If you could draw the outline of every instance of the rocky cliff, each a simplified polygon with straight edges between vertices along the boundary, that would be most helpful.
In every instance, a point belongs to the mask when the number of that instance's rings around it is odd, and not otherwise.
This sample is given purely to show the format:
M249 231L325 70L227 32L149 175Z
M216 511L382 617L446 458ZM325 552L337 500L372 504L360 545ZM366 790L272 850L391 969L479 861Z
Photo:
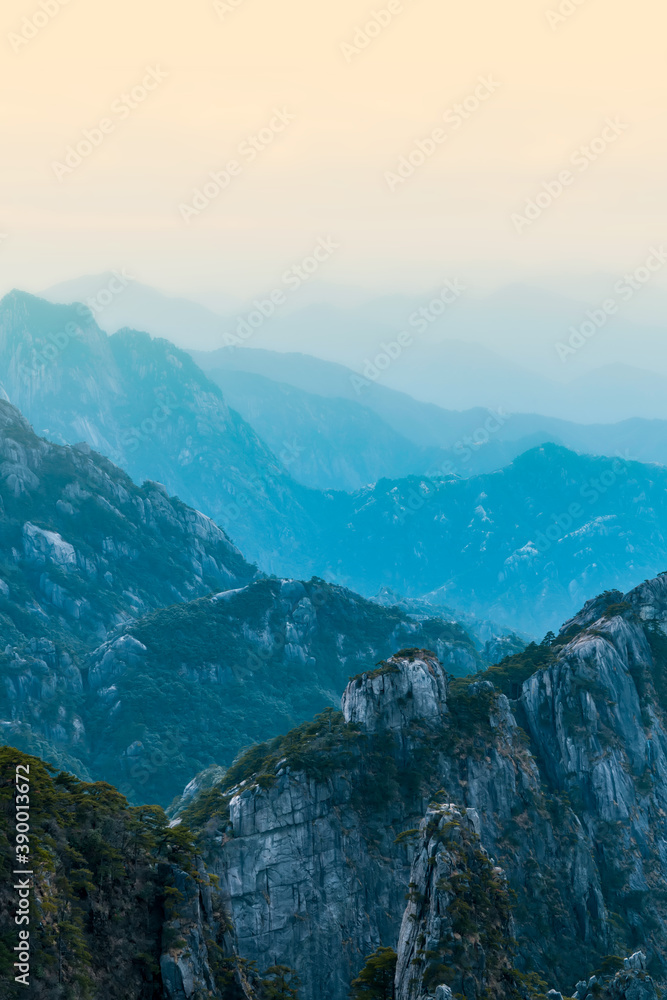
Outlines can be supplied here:
M0 394L21 410L39 433L62 445L83 441L125 470L135 481L156 480L166 485L168 491L220 523L244 552L267 572L302 573L311 568L312 538L317 529L308 512L310 491L296 483L254 430L226 403L219 388L206 377L187 354L168 342L128 328L108 337L96 324L92 313L85 305L56 305L15 290L0 300Z
M7 694L7 707L0 722L6 740L87 778L91 776L112 782L134 802L148 801L168 805L195 773L213 764L229 765L243 747L286 730L339 701L349 678L407 643L431 646L455 676L474 673L485 665L470 636L454 622L437 619L416 622L398 609L382 608L346 590L318 581L258 580L249 585L157 611L123 627L89 653L73 654L59 642L44 638L7 646L0 660L0 680Z
M515 656L477 678L449 681L435 658L425 651L407 650L349 684L343 699L344 715L328 715L280 740L255 748L183 807L178 816L200 828L208 861L220 879L239 954L263 967L279 958L302 975L304 1000L344 1000L366 956L382 945L398 949L397 986L399 1000L420 1000L441 988L471 998L531 995L555 988L570 996L592 977L609 996L641 996L639 981L666 982L667 783L665 729L667 702L667 641L659 625L667 619L667 575L624 595L612 591L588 605L543 651L537 668ZM641 949L647 958L624 985L622 958Z
M216 590L243 585L258 574L213 521L170 496L161 484L149 482L138 488L122 471L84 445L60 447L39 438L16 409L0 399L0 612L6 640L22 632L29 638L40 635L83 643L105 638L109 629L156 608L192 599Z

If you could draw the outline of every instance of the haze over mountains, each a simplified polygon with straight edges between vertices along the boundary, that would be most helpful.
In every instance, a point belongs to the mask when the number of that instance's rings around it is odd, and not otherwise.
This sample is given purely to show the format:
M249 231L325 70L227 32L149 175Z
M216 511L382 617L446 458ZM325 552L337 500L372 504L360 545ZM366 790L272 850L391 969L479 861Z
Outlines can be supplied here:
M636 417L667 420L667 357L664 353L664 293L655 287L639 285L628 301L613 290L620 277L599 278L600 300L570 299L550 291L520 286L507 287L484 298L464 293L440 317L433 312L427 322L416 317L420 309L428 309L439 289L428 295L393 295L340 307L314 301L289 303L274 312L253 334L249 344L254 348L302 353L343 364L358 374L371 371L367 366L405 329L413 341L378 377L379 383L444 408L501 407L510 412L533 413L584 423L620 421ZM254 307L252 303L233 302L219 313L186 299L171 297L131 280L120 293L102 297L96 317L107 333L127 326L167 338L187 349L217 349ZM53 302L68 303L104 293L113 276L104 274L62 283L43 293ZM577 349L562 362L556 344L567 344L574 328L578 330L610 295L619 307L592 336L579 335Z
M37 777L55 811L34 821L40 849L70 878L58 880L56 918L67 982L81 972L111 995L177 1000L207 994L222 1000L294 999L287 982L297 970L304 1000L345 999L368 954L383 940L399 1000L432 999L433 988L488 989L507 1000L543 1000L542 975L571 987L583 970L595 970L601 1000L658 1000L650 975L662 981L660 894L634 888L642 864L662 878L661 852L650 836L633 837L630 816L640 815L642 831L664 823L665 575L629 590L667 565L667 438L664 421L588 425L496 409L448 410L372 381L358 394L351 369L306 355L239 348L190 355L168 341L128 327L107 335L85 305L56 305L17 290L0 301L0 528L1 735ZM145 949L131 966L113 951L126 932ZM53 934L35 934L39 954L54 955ZM70 773L52 777L29 752ZM121 910L126 931L108 929Z
M184 353L166 341L125 329L109 337L97 327L89 311L76 306L57 306L16 291L0 303L0 358L5 392L41 433L64 444L85 440L138 480L153 479L221 525L247 558L266 572L306 579L315 574L371 597L385 586L412 599L437 590L439 602L539 635L573 612L587 594L612 585L625 589L636 577L654 575L667 561L664 522L665 469L636 463L631 447L637 440L652 459L664 456L662 426L585 427L497 413L444 411L377 385L370 385L366 405L357 403L347 371L315 359L250 350L196 357L211 366L211 379ZM608 454L597 459L552 445L553 439ZM234 367L256 362L280 381L252 372L239 373ZM226 391L239 412L227 404ZM231 368L219 367L229 356Z

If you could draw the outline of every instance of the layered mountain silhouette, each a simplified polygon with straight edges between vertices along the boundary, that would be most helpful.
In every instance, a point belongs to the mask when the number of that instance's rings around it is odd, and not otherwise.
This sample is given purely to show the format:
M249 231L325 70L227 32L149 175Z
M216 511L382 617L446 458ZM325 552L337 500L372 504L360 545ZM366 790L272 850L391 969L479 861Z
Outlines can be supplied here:
M500 441L517 417L442 412L376 386L375 399L388 410L396 399L413 421L410 435L434 413L448 434L443 451L430 451L427 441L412 451L378 411L335 396L340 373L310 359L297 359L303 381L316 367L330 382L318 395L288 392L286 382L263 385L267 408L260 413L263 384L225 374L234 396L278 447L281 437L286 443L278 457L239 413L228 406L223 392L188 356L168 343L128 329L110 336L99 330L86 307L52 305L22 293L11 293L0 305L0 360L5 392L41 433L58 442L85 441L125 469L135 481L154 480L220 525L248 559L265 572L307 579L314 574L370 597L385 586L410 598L438 591L437 601L539 636L572 612L585 594L612 584L624 590L637 576L652 576L667 563L664 498L665 469L634 462L632 450L621 446L642 432L641 425L613 428L569 428L589 441L606 433L611 457L580 455L553 444L538 445L500 468L491 460L492 448L515 449L526 443L521 434L512 441ZM382 478L353 492L308 489L294 477L299 460L302 477L322 484L326 474L343 479L378 472L383 461L429 464L436 465L411 477ZM470 475L485 452L494 471ZM300 426L309 428L302 445L290 435ZM479 445L466 429L478 416ZM246 350L240 363L257 354L263 365L274 358ZM358 447L367 427L372 431L366 451ZM345 438L359 462L345 460ZM295 361L283 356L284 367Z

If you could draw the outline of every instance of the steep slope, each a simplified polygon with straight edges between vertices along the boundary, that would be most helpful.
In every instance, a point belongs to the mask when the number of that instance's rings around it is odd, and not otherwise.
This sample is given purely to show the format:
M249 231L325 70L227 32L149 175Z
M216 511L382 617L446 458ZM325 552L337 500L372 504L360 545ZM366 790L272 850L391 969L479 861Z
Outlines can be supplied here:
M353 401L315 395L258 375L221 369L208 374L221 389L228 404L238 411L268 445L294 478L305 485L317 489L355 490L382 477L402 477L440 467L447 457L440 449L418 447L392 428L370 409Z
M430 591L432 603L447 604L539 636L573 614L589 594L611 585L625 591L635 579L653 576L667 565L667 470L624 460L579 456L551 444L527 453L500 472L463 480L447 477L384 481L352 495L332 494L320 560L324 574L362 593L375 594L384 586L413 598Z
M277 953L302 976L304 1000L325 996L343 1000L365 957L381 945L398 949L397 998L405 1000L464 991L466 996L529 996L555 986L567 995L654 996L653 986L667 983L667 912L663 887L667 871L667 680L667 573L626 594L610 591L589 604L558 636L489 670L482 678L450 681L432 653L408 649L351 682L342 700L343 714L329 713L283 738L253 749L226 773L211 777L174 812L200 829L202 849L220 880L241 956L262 963ZM513 946L507 939L508 915L502 883L505 876L516 900L513 910ZM475 836L457 840L467 823ZM404 922L404 894L409 887L408 916ZM644 951L625 965L621 957ZM434 882L430 857L440 873Z
M130 624L86 657L73 662L54 645L17 652L7 647L4 678L11 705L11 724L5 725L5 740L44 753L38 739L47 739L59 755L57 762L118 785L133 801L170 802L197 771L212 765L229 765L243 747L286 730L332 704L337 704L350 675L374 664L403 643L432 645L454 675L466 675L485 666L469 635L458 624L435 617L418 623L396 608L382 608L351 593L316 580L309 582L263 580L242 588L162 610Z
M520 413L513 405L491 412L481 406L457 412L446 398L439 405L420 401L378 382L367 381L361 386L355 372L343 366L309 356L257 349L224 348L209 352L193 352L193 357L210 378L226 391L234 385L234 376L259 379L264 387L267 379L327 399L347 400L352 408L347 411L349 420L360 405L371 410L397 433L422 448L437 447L445 452L439 465L441 471L449 468L462 477L500 469L530 448L547 443L554 443L585 454L615 457L620 453L630 455L637 461L667 465L667 426L665 420L631 417L611 423L579 423L547 416L538 409L533 413ZM251 384L246 403L242 381L236 390L234 405L251 421L259 418L268 425L275 410L271 391L261 398ZM599 392L606 397L622 396L627 369L588 376L599 380ZM613 391L604 385L604 379L615 377ZM602 409L598 407L596 420L601 420ZM628 406L627 413L633 414L632 406Z
M82 306L56 306L20 292L12 292L0 302L0 380L8 397L42 434L57 442L72 443L83 440L122 467L137 482L148 478L163 482L169 491L216 520L252 559L261 562L262 568L287 573L301 569L309 561L307 540L315 530L303 506L308 493L292 481L279 462L235 411L228 408L219 389L208 380L187 355L163 340L151 340L148 335L125 329L109 338L96 325L89 310Z
M14 407L0 400L0 500L2 543L0 554L0 602L4 641L15 641L21 632L27 638L66 638L72 650L104 637L109 629L151 609L195 598L216 589L245 584L258 574L214 523L169 495L162 485L149 482L138 488L127 475L85 445L65 448L40 439Z

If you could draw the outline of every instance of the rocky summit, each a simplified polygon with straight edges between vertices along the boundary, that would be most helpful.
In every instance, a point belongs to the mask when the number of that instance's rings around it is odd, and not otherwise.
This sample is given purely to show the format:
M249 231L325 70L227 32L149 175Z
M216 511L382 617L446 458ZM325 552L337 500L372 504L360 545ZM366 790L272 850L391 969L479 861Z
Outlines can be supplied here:
M249 565L220 528L151 481L140 487L87 446L58 446L37 437L13 407L0 402L0 523L5 543L0 564L0 616L5 638L0 662L4 736L0 860L12 871L13 770L18 760L34 774L38 805L31 817L35 868L34 960L44 1000L106 996L117 1000L540 1000L654 1000L667 982L667 573L626 592L612 589L590 600L560 630L526 646L516 635L472 635L450 618L437 596L395 604L369 601L331 582L268 578ZM12 969L11 904L4 888L0 908L0 969Z
M666 574L625 595L610 591L591 603L543 646L537 670L521 653L475 677L451 679L431 652L407 649L349 683L342 700L343 712L326 714L282 738L254 748L173 808L174 823L195 827L207 866L218 878L223 906L229 915L233 953L261 969L280 961L298 972L305 1000L345 1000L377 950L392 949L397 1000L549 996L651 998L667 979L665 881L667 831L666 780L667 640L660 626L667 617Z

